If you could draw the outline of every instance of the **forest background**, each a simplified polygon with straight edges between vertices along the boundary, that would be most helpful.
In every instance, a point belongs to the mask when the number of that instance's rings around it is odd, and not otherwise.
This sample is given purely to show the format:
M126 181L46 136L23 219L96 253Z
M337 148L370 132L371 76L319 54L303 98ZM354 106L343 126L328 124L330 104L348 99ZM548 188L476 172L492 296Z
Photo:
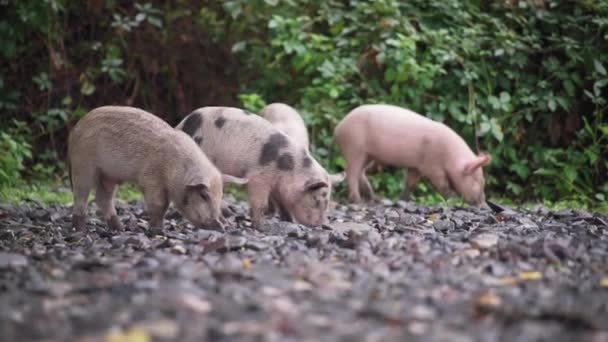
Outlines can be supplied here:
M544 0L410 0L339 1L335 0L130 1L0 0L0 200L13 201L33 196L70 201L64 161L68 131L79 118L95 107L110 104L136 106L156 114L174 125L195 108L210 105L238 106L257 112L267 103L281 101L298 108L308 125L314 156L331 171L343 170L345 162L332 138L333 127L353 108L364 103L388 103L405 107L447 124L460 133L474 150L481 149L494 157L487 169L487 194L517 202L541 201L573 203L581 207L606 208L608 182L608 1L599 0L558 1ZM397 198L403 174L399 171L372 175L372 184L386 196ZM420 184L413 198L432 203L442 199L426 184Z

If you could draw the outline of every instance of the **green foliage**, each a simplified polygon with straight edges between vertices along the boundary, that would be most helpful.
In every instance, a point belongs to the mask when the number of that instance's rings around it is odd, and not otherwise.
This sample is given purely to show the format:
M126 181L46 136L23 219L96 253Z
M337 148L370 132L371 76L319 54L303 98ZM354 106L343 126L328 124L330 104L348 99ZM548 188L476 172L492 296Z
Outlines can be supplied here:
M22 122L14 121L14 127L13 127L7 131L0 131L0 151L3 151L0 155L0 186L9 185L14 185L20 177L20 172L24 170L24 161L31 158L31 146L25 137L27 134L27 128Z
M585 201L602 201L607 197L608 142L605 138L608 49L607 38L608 4L604 2L512 1L483 4L473 1L379 1L350 1L348 7L341 1L312 2L304 1L278 3L258 2L238 2L239 10L233 9L234 20L247 22L243 35L252 27L267 27L266 37L239 41L237 51L252 70L266 70L262 75L245 84L242 91L259 93L267 102L290 100L303 112L313 137L314 153L331 170L345 166L331 138L333 127L352 107L366 103L389 103L407 107L450 125L474 147L475 130L484 149L493 155L488 178L489 189L496 193L520 198L573 199ZM394 198L400 191L399 176L375 177L372 182ZM425 186L418 189L425 194Z
M10 152L0 156L0 184L14 184L19 177L53 179L65 175L63 161L69 127L93 107L109 104L136 105L155 113L174 124L194 108L207 105L239 105L256 113L267 103L279 101L294 105L302 114L309 127L313 153L331 172L345 168L345 161L333 140L333 127L354 107L366 103L389 103L406 107L452 126L475 149L476 143L494 158L487 170L488 193L518 199L572 200L587 203L603 202L608 196L608 2L596 0L570 2L551 0L470 1L450 0L334 0L322 1L300 0L231 0L194 3L151 0L140 2L94 1L83 2L22 0L0 4L4 16L0 20L0 114L7 125L0 125L0 147ZM396 198L401 190L401 173L372 176L373 185L386 195ZM442 200L429 185L422 183L413 194L420 201ZM24 123L14 126L12 118Z

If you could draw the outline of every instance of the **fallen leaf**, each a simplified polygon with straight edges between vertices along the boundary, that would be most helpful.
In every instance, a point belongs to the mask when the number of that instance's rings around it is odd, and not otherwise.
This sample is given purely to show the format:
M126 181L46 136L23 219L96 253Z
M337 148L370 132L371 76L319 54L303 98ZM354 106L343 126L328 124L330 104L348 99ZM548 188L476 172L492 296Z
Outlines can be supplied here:
M133 329L141 329L146 332L153 336L160 338L167 339L175 339L179 333L179 326L175 321L166 319L162 319L160 320L143 322L136 325Z
M606 278L601 279L600 284L600 286L604 287L608 287L608 277Z
M191 294L185 294L180 297L180 301L182 305L194 311L201 313L205 313L210 312L212 308L211 304L207 301L198 297L198 296Z
M312 289L313 288L312 284L304 280L298 279L294 282L293 286L294 290L299 291L307 291Z
M250 259L246 258L242 260L242 266L243 270L247 270L251 267L251 263Z
M107 336L106 341L109 342L150 342L151 339L148 333L144 330L140 328L133 328L125 333L113 333Z
M516 285L517 283L517 279L514 277L508 276L506 277L500 278L499 282L500 282L501 285Z
M179 254L186 254L187 251L186 250L184 246L180 245L175 245L174 247L173 245L172 251Z
M500 297L492 293L485 293L476 299L475 304L483 308L495 308L501 305L502 302Z
M535 280L540 279L542 278L542 274L540 272L534 271L530 271L528 272L520 272L518 273L518 277L523 280Z

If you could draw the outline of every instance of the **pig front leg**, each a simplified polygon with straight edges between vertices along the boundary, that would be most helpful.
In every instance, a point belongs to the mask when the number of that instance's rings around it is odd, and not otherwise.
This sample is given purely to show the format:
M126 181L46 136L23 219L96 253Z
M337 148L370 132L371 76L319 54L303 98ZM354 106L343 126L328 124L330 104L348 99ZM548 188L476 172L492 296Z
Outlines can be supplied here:
M442 172L443 173L436 173L429 176L429 178L431 182L438 192L446 199L450 196L451 191L450 184L449 180L446 174Z
M407 173L404 180L404 186L400 196L401 200L405 201L409 201L410 199L410 195L413 188L421 178L421 175L418 170L413 168L409 168L408 170L407 168Z
M147 210L150 216L149 226L152 233L157 233L163 230L164 224L164 216L169 204L169 200L166 191L163 189L158 188L154 186L144 188L144 199Z
M91 190L94 184L95 170L91 167L74 172L76 168L74 167L71 172L72 182L72 188L74 200L72 222L72 227L77 230L84 230L86 225L86 217L88 197Z
M96 190L95 200L99 208L102 219L103 219L111 230L122 230L123 226L118 218L114 202L114 197L118 186L116 183L100 175Z
M265 223L264 216L268 209L268 205L270 198L270 187L268 182L258 178L251 178L248 183L248 191L250 208L250 212L253 228L259 230L264 230L263 225Z
M371 200L375 199L376 197L372 187L365 173L362 173L360 177L359 183L360 189L363 195Z

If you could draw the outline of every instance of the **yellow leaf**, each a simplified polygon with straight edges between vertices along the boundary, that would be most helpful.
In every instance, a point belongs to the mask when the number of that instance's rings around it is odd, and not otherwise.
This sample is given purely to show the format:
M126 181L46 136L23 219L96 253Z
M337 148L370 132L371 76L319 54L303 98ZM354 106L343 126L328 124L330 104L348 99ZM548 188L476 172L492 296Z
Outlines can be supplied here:
M132 328L126 333L115 333L107 336L106 341L109 342L149 342L151 341L150 337L146 331L142 329L138 328Z
M608 287L608 277L606 278L602 278L600 282L600 286L604 287Z
M250 259L246 258L242 260L242 267L244 270L248 270L251 266L251 263Z
M504 277L500 279L500 283L503 285L515 285L517 284L517 280L515 277L507 276L509 277Z
M433 222L437 219L437 215L435 214L433 214L429 216L428 219L429 221Z
M518 276L519 276L520 279L525 280L535 280L540 279L542 278L542 274L540 272L534 271L531 271L527 272L519 272Z

